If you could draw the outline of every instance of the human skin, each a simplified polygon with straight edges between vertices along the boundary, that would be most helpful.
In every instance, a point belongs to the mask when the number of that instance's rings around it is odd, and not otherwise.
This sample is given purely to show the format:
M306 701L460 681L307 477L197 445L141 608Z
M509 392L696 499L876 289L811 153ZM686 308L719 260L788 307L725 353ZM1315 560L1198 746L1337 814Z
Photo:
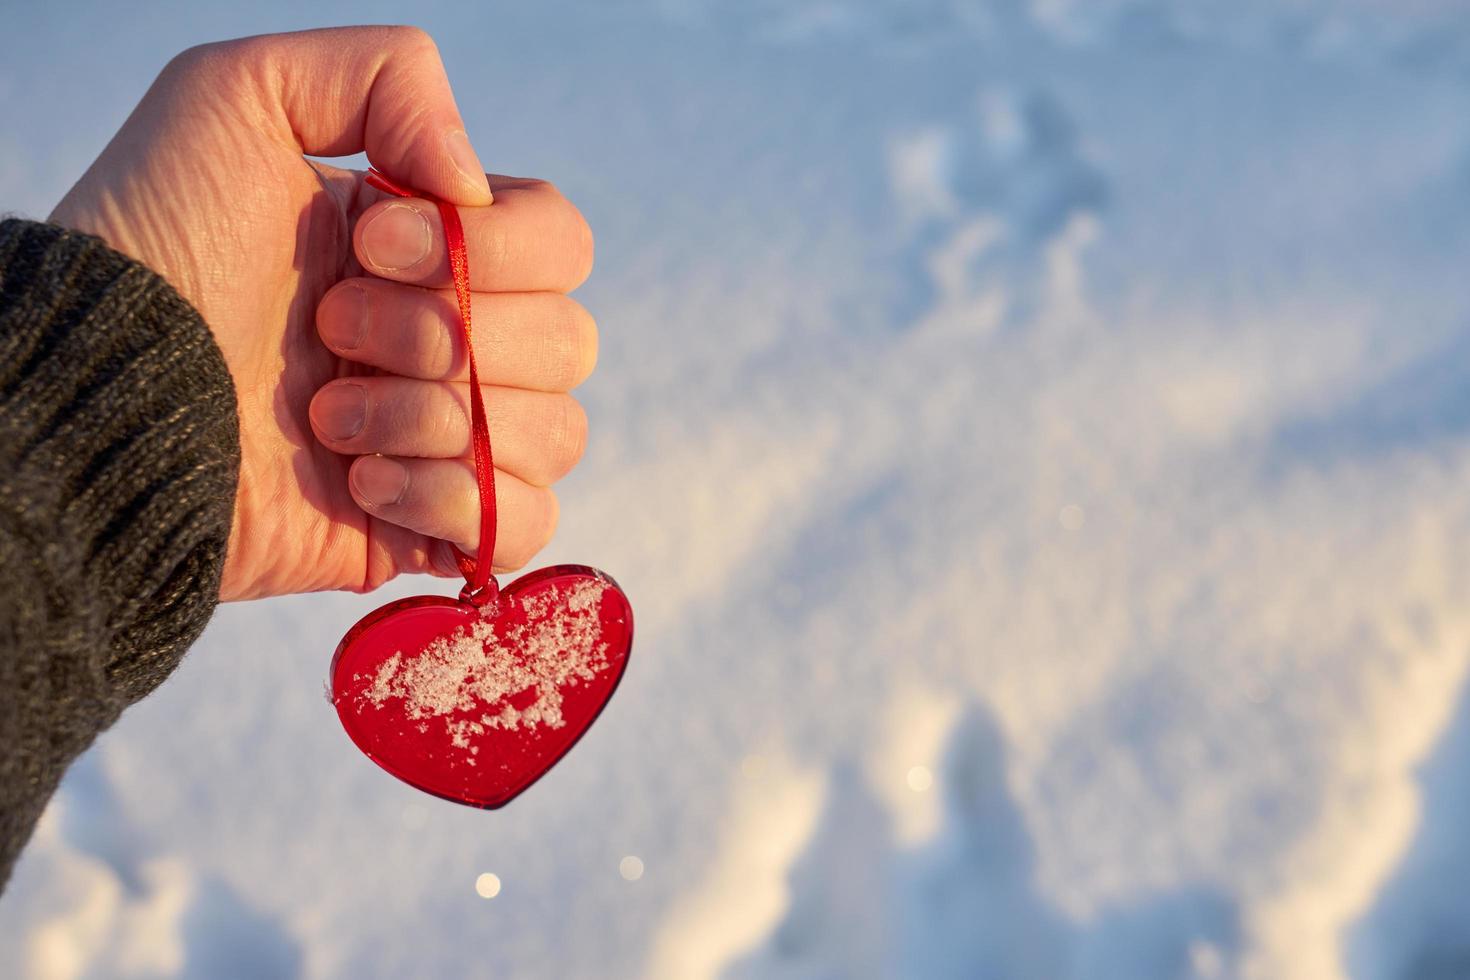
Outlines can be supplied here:
M50 215L51 221L93 234L158 271L203 314L224 356L237 392L243 458L220 596L225 601L320 590L370 591L402 572L458 576L448 541L474 555L479 536L479 503L471 453L466 349L453 295L438 209L427 200L391 198L364 184L362 175L305 158L366 152L371 163L397 181L458 204L468 244L475 345L496 463L497 535L493 566L499 572L523 566L551 537L559 512L550 485L577 463L586 440L586 416L568 392L592 371L597 344L595 321L568 294L591 272L592 235L577 209L548 183L486 174L468 140L436 47L415 27L363 27L261 36L192 48L169 63L106 149Z

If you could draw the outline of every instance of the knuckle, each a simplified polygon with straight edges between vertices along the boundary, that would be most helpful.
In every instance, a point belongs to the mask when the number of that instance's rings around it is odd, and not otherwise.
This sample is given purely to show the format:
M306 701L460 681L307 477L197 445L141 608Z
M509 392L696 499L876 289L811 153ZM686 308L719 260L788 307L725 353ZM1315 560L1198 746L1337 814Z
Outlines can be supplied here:
M582 305L571 299L563 297L560 301L560 314L554 318L547 332L545 352L548 380L555 391L569 391L587 379L595 365L597 353L597 326L594 318Z
M432 36L424 29L415 25L395 25L387 28L392 45L413 54L427 54L437 58L439 54L439 50Z
M550 541L555 531L559 518L559 505L554 493L547 489L537 489L526 498L524 512L517 514L520 531L504 548L499 548L496 555L497 563L509 570L520 569L530 562Z
M585 450L588 433L588 420L585 411L577 401L569 396L563 396L558 399L559 405L553 416L551 438L553 461L553 473L556 478L566 475L581 459Z
M482 241L483 261L498 274L508 267L511 256L511 246L508 234L503 228L497 227L491 230Z
M162 73L164 77L188 76L194 74L207 56L207 49L214 45L197 45L186 49L173 56L165 66Z
M168 62L160 75L160 79L186 85L199 84L223 71L241 71L259 59L260 53L258 39L249 38L195 45L180 52Z
M463 400L456 398L447 386L431 387L426 385L411 399L403 421L408 430L400 434L407 444L423 447L451 447L468 428L468 390L464 394Z
M257 38L243 38L239 39L215 41L194 45L181 51L171 60L170 65L183 69L195 68L207 64L236 59L251 52L253 42L258 42Z
M592 314L579 304L577 308L579 312L578 323L577 372L575 377L574 386L586 380L595 370L599 352L599 330L595 319Z
M458 309L452 298L443 298L443 306L441 315L425 317L422 322L414 323L412 335L418 347L416 352L421 368L428 377L449 379L465 373L466 366L460 353L462 330L456 323Z
M584 283L592 271L595 252L595 243L592 231L579 209L550 181L538 178L530 178L526 186L529 191L555 199L555 203L564 213L565 230L561 237L567 248L565 260L568 264L568 274L571 279L570 290Z
M462 528L458 547L466 553L473 556L478 554L482 517L478 489L471 474L470 481L459 498L460 504L460 515L454 526ZM492 556L492 564L501 550L497 541L495 552Z
M574 228L572 253L574 288L585 282L592 272L595 259L595 242L591 228L577 209L569 204L572 208L574 217L573 224Z
M548 489L542 491L539 495L542 501L542 517L541 532L534 551L538 552L548 545L553 538L559 522L559 500L554 492Z
M549 544L555 532L559 518L559 505L555 495L550 489L540 489L535 495L535 508L524 544L525 552L521 563L525 564Z
M201 44L185 49L169 61L159 76L159 85L174 97L230 92L233 98L218 105L218 110L241 114L256 124L259 120L244 107L275 104L281 100L288 73L286 62L298 41L287 35L268 34Z

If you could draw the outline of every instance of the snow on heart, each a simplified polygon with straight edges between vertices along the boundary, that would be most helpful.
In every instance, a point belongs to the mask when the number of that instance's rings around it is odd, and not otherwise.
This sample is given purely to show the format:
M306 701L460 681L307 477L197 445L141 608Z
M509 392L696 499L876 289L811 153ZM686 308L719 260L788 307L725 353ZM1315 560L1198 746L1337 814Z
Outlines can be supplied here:
M389 699L402 698L407 716L415 720L443 717L453 745L477 754L469 739L490 729L533 729L542 724L554 729L566 725L562 712L563 688L590 680L609 665L599 612L607 584L589 577L566 588L550 588L512 599L519 602L526 619L497 638L495 622L485 617L432 641L415 657L397 651L381 663L360 695L380 710ZM510 703L511 697L535 689L534 701L518 709ZM479 710L479 720L447 717Z

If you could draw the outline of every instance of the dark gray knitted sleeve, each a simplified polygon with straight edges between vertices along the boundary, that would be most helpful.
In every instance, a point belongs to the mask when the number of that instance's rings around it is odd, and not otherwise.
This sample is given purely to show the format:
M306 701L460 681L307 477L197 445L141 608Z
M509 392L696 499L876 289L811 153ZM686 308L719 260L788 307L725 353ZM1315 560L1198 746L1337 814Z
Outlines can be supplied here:
M95 238L40 222L0 221L0 888L66 767L130 704L151 691L171 672L214 612L231 524L240 458L235 390L224 359L201 316L158 275Z

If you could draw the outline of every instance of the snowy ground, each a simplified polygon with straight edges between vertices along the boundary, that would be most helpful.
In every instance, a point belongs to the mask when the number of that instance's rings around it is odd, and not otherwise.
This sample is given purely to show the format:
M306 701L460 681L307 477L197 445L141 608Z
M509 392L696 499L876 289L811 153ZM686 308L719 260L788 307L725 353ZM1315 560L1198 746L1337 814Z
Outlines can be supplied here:
M598 270L582 295L604 329L602 365L582 394L594 424L590 456L563 488L563 527L547 558L600 564L625 584L639 616L634 658L618 698L556 772L505 811L482 814L417 795L357 755L320 692L340 632L385 597L311 596L223 608L183 668L74 767L0 904L0 975L45 978L154 976L748 978L1456 978L1470 969L1470 242L1470 10L1435 0L712 3L664 2L415 7L411 17L437 35L479 151L495 170L550 176L583 207L599 238ZM41 217L97 151L169 54L204 39L322 24L403 19L401 7L359 3L210 10L192 3L143 17L102 4L11 12L0 48L0 206ZM483 873L502 882L493 899L476 894ZM386 594L445 589L408 579Z

